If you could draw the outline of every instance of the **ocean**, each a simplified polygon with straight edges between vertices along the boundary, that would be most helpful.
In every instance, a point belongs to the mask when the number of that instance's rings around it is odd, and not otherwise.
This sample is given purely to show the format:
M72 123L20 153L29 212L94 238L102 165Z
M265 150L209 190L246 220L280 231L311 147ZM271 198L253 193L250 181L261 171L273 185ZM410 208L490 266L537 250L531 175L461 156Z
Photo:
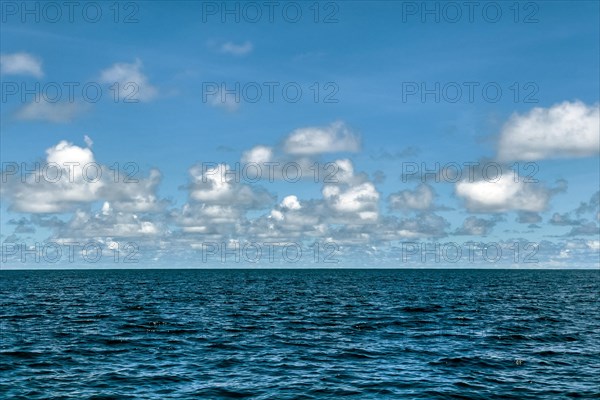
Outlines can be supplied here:
M169 399L173 398L332 399L489 399L510 398L523 399L600 398L600 270L187 270L108 270L0 271L1 304L0 399Z

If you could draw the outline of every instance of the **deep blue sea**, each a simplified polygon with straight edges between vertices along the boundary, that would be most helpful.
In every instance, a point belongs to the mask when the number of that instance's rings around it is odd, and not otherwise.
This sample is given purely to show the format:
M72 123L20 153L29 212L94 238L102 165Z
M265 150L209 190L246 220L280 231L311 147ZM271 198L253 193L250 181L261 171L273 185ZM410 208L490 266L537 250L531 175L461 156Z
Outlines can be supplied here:
M0 271L1 305L0 399L97 399L244 398L267 399L405 399L521 399L600 398L600 271L444 270L74 270L66 271Z

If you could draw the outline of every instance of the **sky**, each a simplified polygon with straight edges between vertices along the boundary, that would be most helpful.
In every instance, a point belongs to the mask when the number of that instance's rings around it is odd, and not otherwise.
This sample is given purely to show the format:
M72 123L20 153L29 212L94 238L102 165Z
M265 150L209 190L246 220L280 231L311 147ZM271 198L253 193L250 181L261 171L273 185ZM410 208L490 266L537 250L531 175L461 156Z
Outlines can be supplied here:
M3 268L447 268L598 268L600 264L600 116L600 7L597 1L481 2L338 1L308 2L213 2L209 1L43 2L2 1L0 12L1 93L0 152L2 167L0 222Z

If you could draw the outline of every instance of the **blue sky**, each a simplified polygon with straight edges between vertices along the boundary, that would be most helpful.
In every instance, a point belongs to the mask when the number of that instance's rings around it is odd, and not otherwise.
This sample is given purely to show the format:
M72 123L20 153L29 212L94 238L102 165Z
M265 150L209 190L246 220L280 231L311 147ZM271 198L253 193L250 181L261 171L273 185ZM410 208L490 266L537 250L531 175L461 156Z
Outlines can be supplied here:
M206 243L264 243L335 244L337 267L409 265L402 261L403 243L535 243L539 248L536 264L476 262L467 266L546 267L598 267L599 242L598 226L600 49L599 2L472 2L472 17L464 2L283 2L274 8L271 22L268 6L261 2L121 2L117 8L108 3L82 2L70 19L66 8L57 3L61 14L40 2L5 2L2 6L1 44L2 66L1 156L3 165L1 222L4 264L10 267L25 267L20 249L47 243L99 243L106 252L115 246L136 243L141 266L272 266L270 262L221 262L219 254L202 263ZM306 177L315 163L334 171L338 182L276 180L255 182L218 175L240 163L240 167L257 162L266 177L265 162L297 163ZM104 173L98 181L22 182L22 163L48 162L96 162ZM477 167L472 180L443 180L402 179L402 171L413 166L442 169L450 163L470 163L503 168L498 181L488 182ZM129 162L136 166L139 183L113 182L110 167L117 163L121 169ZM331 266L305 256L296 263L283 262L283 266ZM81 87L102 88L97 102L85 98ZM114 100L115 82L135 103ZM70 262L49 265L43 258L32 267L81 266ZM453 266L442 262L415 261L411 266ZM228 164L217 171L202 171L202 164ZM216 88L234 91L238 84L240 101L231 93L223 98ZM63 91L56 102L48 101L57 86ZM296 103L289 99L298 87L303 92ZM250 21L256 8L263 14L258 22ZM539 182L522 182L530 171ZM74 86L74 99L68 98L68 85ZM256 86L263 91L254 103ZM103 14L93 23L95 9ZM302 13L293 23L296 9Z

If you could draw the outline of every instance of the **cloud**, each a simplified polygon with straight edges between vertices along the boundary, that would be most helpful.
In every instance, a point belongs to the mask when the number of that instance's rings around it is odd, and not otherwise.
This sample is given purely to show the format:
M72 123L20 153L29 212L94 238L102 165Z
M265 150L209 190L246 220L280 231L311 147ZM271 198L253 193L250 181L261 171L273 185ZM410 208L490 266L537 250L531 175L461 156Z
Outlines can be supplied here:
M456 229L454 233L456 235L469 235L484 236L488 235L496 224L498 220L496 219L487 220L473 216L468 216L463 222L462 226Z
M503 161L520 160L537 160L551 158L567 158L593 156L600 154L600 110L598 104L589 106L579 101L559 103L549 108L536 107L525 115L514 114L504 126L500 135L498 154L498 158Z
M472 212L504 212L512 210L535 212L539 212L546 209L553 190L548 189L538 184L524 182L523 179L516 180L511 176L507 174L499 177L497 181L486 180L462 181L458 182L455 187L456 194L465 201L467 209Z
M379 224L373 230L376 236L379 240L388 241L422 238L439 238L447 235L446 230L450 225L446 219L438 215L431 212L419 212L415 217L399 219L393 216L382 217Z
M312 155L325 153L342 152L357 152L360 148L360 141L357 135L352 132L343 122L338 121L324 127L311 127L299 128L290 133L284 142L284 151L289 154L300 155Z
M212 106L221 108L229 112L234 112L238 110L240 106L240 102L238 98L234 94L228 93L224 91L222 86L219 86L217 92L213 94L207 95L207 99L208 103Z
M335 161L339 169L337 175L338 183L330 184L325 184L322 189L322 194L327 205L335 216L336 215L353 223L363 223L376 221L379 215L378 210L379 193L371 182L363 175L355 175L352 163L347 159Z
M224 43L220 46L219 51L224 54L228 54L236 56L240 56L248 54L253 51L253 44L249 41L239 44L229 41Z
M280 204L281 209L291 210L293 211L300 210L302 207L296 195L289 195L284 198Z
M268 207L273 200L273 196L266 191L260 188L241 183L239 175L226 164L219 164L212 166L193 166L189 171L192 181L189 188L189 197L193 201L210 204L223 205L233 205L247 209L259 209Z
M598 217L600 214L600 191L593 194L588 202L581 202L577 209L574 212L578 215L589 213L595 214Z
M575 220L570 217L569 213L565 213L561 214L557 213L554 213L550 219L549 222L550 224L560 226L578 226L582 224L583 220Z
M244 209L236 207L235 204L226 205L222 204L192 203L184 205L180 211L174 212L173 219L176 224L181 227L184 233L191 234L200 234L205 238L221 240L227 235L232 235L241 236L243 227L247 222L244 214Z
M420 151L417 147L410 146L400 150L393 152L383 149L379 149L378 154L371 154L370 157L373 160L387 160L391 161L404 159L413 157L413 158L419 155Z
M591 221L589 222L583 222L581 225L573 227L570 232L565 235L567 236L592 236L592 235L596 236L600 235L600 228L597 223Z
M260 164L264 163L271 162L273 158L273 150L271 147L263 146L256 146L251 149L243 153L241 161L244 163L253 163Z
M141 60L137 59L134 63L117 63L101 72L100 80L104 83L111 85L115 83L119 83L119 97L132 101L138 100L144 102L150 101L154 99L158 96L158 89L149 83L147 76L142 71L142 64Z
M0 72L4 75L31 75L37 78L42 78L44 75L42 68L42 64L40 60L28 53L20 52L22 53L0 54Z
M538 213L534 212L523 211L519 211L517 217L515 221L519 223L528 224L536 224L542 221L542 218Z
M30 220L24 217L22 217L18 220L12 219L8 221L8 225L15 225L14 235L15 234L31 234L36 232L36 230L34 226Z
M10 210L21 212L35 213L60 213L70 211L97 201L110 201L112 206L118 211L141 212L158 211L166 206L166 202L159 200L155 193L160 179L159 170L151 170L149 178L137 177L131 180L123 176L116 180L113 170L97 162L90 148L84 148L63 140L46 150L46 158L44 163L36 163L26 168L36 171L26 176L23 170L9 171L7 165L2 172L2 184L0 192L2 198L8 200Z
M426 184L421 184L416 187L414 191L408 190L404 190L391 194L388 199L391 210L400 210L404 211L411 210L418 210L423 211L432 209L435 193L432 187Z
M86 211L78 210L74 213L70 220L60 227L54 235L54 239L58 241L76 241L82 238L93 238L99 240L125 238L136 238L161 235L165 233L165 228L163 224L152 220L149 216L141 216L135 213L120 212L115 210L108 201L104 203L100 211L94 213Z
M16 118L20 120L37 121L45 121L55 123L66 123L71 121L79 114L85 110L85 107L76 102L57 102L53 103L42 100L43 101L34 101L25 105L16 111Z
M50 178L46 179L46 174L38 173L22 183L19 174L8 175L4 171L3 176L4 187L1 194L10 199L11 204L10 208L19 212L42 213L48 213L65 211L77 204L91 202L97 199L97 192L103 183L99 181L93 182L84 179L83 168L86 164L95 163L94 157L90 149L82 148L65 141L61 141L56 145L46 150L46 165L58 165L47 174ZM53 177L60 175L61 179L55 182Z
M310 201L300 201L296 195L288 195L267 214L251 221L247 231L249 237L256 240L263 239L288 241L303 238L316 238L323 237L329 229L324 220L326 215L326 211L322 202L312 200Z
M377 184L379 184L385 182L386 178L387 178L385 173L384 172L380 170L377 170L373 172L373 182Z
M111 207L118 211L134 213L151 212L158 212L164 209L168 205L168 201L159 199L157 195L158 187L162 178L160 171L157 169L151 169L147 178L125 177L121 177L121 181L114 181L114 177L99 188L98 193L99 198L110 202ZM107 174L109 169L104 168Z

